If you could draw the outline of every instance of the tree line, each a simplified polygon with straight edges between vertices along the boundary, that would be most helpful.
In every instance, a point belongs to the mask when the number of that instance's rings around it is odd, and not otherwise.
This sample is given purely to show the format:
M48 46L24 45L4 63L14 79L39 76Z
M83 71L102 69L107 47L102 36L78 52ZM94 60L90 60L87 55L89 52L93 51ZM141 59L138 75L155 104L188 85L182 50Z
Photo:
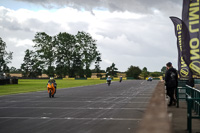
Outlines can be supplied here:
M0 36L0 72L9 72L9 69L8 64L11 63L12 57L13 52L8 52L5 50L6 46L6 44L2 39Z
M95 41L90 34L82 31L80 31L75 35L73 35L65 32L52 36L49 35L44 32L37 32L34 37L33 41L34 43L33 50L28 49L25 51L25 55L19 71L14 67L9 68L7 64L11 63L12 57L13 52L7 52L5 49L7 44L0 38L0 72L13 72L20 71L24 77L37 77L43 74L47 74L49 77L56 75L62 78L67 75L70 77L91 77L92 72L97 74L98 78L99 77L103 76L99 73L106 73L106 75L110 75L113 77L117 76L118 70L114 63L104 71L105 70L101 70L100 64L101 60L101 53L97 49L96 39ZM132 77L137 79L141 76L145 78L149 76L153 76L153 77L161 75L160 71L156 73L156 72L152 73L148 72L146 66L142 70L138 67L134 66L130 66L126 72L127 77ZM90 67L93 62L96 64L94 70L91 70Z
M75 77L77 76L82 77L86 76L87 77L91 77L91 71L90 69L91 63L95 61L96 65L96 68L99 69L98 65L101 60L101 55L97 48L96 40L94 40L90 34L85 32L79 32L75 35L72 35L68 33L64 32L59 34L55 36L51 36L47 34L44 32L37 32L33 40L33 42L36 44L32 47L34 47L35 51L29 50L27 49L25 52L24 62L21 66L21 69L23 73L23 76L28 77L36 77L42 74L43 73L47 74L49 76L54 76L55 74L59 77L64 77L67 75L70 77Z

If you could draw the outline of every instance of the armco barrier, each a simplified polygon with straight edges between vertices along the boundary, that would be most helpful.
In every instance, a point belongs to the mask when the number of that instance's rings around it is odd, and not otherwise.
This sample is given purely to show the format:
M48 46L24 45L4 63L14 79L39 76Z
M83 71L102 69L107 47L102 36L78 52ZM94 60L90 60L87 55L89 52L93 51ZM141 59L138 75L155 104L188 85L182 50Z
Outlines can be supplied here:
M87 78L75 78L75 80L87 80Z
M87 78L87 80L100 80L100 78Z
M107 78L100 78L100 80L107 80ZM112 80L114 79L112 78L111 78Z
M120 78L113 78L113 80L120 80ZM127 78L122 78L122 80L127 80Z
M153 78L153 80L160 80L160 78Z
M135 78L131 77L128 77L125 79L129 80L133 80Z
M75 78L63 78L63 80L75 80Z
M165 92L165 88L164 83L165 82L159 81L155 89L146 111L136 133L171 133L172 131L171 124L168 116L167 109L167 104L165 98L166 97Z

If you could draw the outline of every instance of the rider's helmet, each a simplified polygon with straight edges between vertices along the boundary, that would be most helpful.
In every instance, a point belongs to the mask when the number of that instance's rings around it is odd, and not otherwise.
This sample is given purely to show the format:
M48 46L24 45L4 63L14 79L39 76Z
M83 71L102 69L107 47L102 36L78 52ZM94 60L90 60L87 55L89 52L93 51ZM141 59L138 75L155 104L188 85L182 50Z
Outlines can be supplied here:
M107 77L110 78L110 76Z
M55 79L52 77L50 77L50 81L53 81Z

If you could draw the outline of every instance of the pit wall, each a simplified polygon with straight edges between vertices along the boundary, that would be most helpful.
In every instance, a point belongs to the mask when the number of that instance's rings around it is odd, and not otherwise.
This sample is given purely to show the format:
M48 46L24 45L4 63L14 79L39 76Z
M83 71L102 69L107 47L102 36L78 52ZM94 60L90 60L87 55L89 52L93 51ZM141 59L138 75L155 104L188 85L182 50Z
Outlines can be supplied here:
M139 125L138 129L136 133L171 133L172 131L170 120L167 111L167 103L166 99L164 82L163 81L159 81L154 91L151 99L150 100L142 120L140 124Z

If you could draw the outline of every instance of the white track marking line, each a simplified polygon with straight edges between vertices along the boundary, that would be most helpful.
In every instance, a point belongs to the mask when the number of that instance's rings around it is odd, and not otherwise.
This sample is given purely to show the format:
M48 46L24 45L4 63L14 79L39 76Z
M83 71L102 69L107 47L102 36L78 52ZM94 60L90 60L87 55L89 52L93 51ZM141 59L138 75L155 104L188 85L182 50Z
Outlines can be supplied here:
M125 103L129 104L130 103L135 104L133 103L138 104L147 104L150 102L122 102L108 101L53 101L53 103L116 103L114 104L118 103L116 104L120 103L124 103L127 104ZM5 101L1 100L3 101L0 100L1 103L52 103L52 101L11 101L13 100L9 101Z
M42 119L46 120L44 119L51 120L99 120L114 121L140 121L143 119L131 118L75 118L71 117L57 118L43 117L0 117L0 119Z
M77 108L63 107L0 107L0 109L60 109L67 110L65 109L70 110L144 110L147 108L111 108L113 107L109 108L105 108L103 107L95 108L91 107L85 108Z

